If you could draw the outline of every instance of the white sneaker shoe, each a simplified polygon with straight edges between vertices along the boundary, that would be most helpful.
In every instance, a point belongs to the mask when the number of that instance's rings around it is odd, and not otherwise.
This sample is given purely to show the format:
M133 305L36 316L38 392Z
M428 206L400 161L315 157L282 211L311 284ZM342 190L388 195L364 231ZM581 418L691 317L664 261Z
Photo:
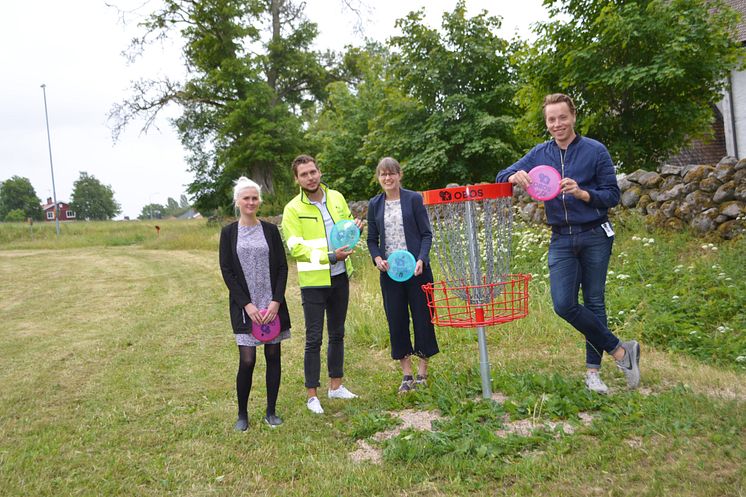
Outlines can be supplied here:
M323 408L322 407L318 398L314 396L314 397L309 398L307 401L307 408L312 412L316 414L323 414L324 412Z
M335 399L351 399L359 397L347 389L341 384L337 389L333 390L329 389L328 392L328 398Z
M595 372L587 371L585 378L585 385L590 391L595 392L600 394L604 394L608 393L608 388L601 379L599 373Z

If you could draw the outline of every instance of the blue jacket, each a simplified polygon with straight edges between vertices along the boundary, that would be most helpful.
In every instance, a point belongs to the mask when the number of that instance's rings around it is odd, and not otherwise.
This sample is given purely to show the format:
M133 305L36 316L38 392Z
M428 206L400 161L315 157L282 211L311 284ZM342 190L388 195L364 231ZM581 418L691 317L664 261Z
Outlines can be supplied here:
M545 202L545 210L549 225L560 228L568 226L585 225L606 219L608 209L616 205L620 198L620 190L618 186L614 167L609 153L604 145L595 140L577 135L568 147L563 160L560 155L560 149L553 139L536 146L517 162L497 174L495 182L507 182L510 176L520 170L528 172L534 167L540 165L549 165L558 170L563 178L567 177L575 180L581 189L587 191L591 197L588 203L567 194L561 194L551 200Z
M422 260L424 264L429 264L429 254L432 243L432 232L428 214L423 202L422 196L416 192L401 188L400 193L404 234L408 251L413 254L416 260ZM367 219L368 230L367 243L370 254L375 264L375 257L380 256L385 260L385 231L384 222L385 192L370 199L368 208Z

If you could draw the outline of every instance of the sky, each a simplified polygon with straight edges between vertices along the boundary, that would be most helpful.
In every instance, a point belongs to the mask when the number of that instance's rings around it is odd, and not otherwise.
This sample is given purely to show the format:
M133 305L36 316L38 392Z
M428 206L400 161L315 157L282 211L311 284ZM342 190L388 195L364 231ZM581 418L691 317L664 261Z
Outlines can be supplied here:
M178 201L192 179L185 161L185 153L167 119L178 115L178 108L168 108L147 133L141 133L142 122L133 122L117 142L113 142L107 117L112 105L128 97L131 82L140 79L183 76L184 71L178 46L171 43L150 46L142 58L130 64L121 54L139 32L134 17L128 14L129 22L122 24L120 10L109 6L102 0L77 0L70 2L55 0L28 0L5 3L0 21L0 66L3 76L0 80L0 182L17 175L28 178L42 202L53 196L52 173L53 167L57 201L69 202L74 183L83 170L114 190L114 199L122 206L121 219L125 216L135 219L147 203L165 204L169 196ZM426 6L426 23L439 28L442 12L453 10L456 0L368 0L362 11L364 36L382 41L397 34L394 22L413 10ZM307 0L306 16L319 25L318 49L342 50L345 45L362 45L363 35L355 30L356 16L342 9L342 0ZM548 19L540 0L467 0L468 13L473 16L483 9L503 18L502 37L509 39L517 35L525 39L531 37L531 24ZM108 0L124 10L144 5L144 13L155 0ZM48 141L42 84L45 84L49 129Z

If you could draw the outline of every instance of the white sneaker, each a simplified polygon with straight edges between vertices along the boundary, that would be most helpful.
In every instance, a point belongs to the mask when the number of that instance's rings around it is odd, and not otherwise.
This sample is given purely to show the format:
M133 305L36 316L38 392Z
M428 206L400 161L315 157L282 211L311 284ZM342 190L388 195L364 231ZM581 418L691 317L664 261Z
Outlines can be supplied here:
M328 392L328 398L339 399L351 399L359 397L347 389L341 384L337 389L333 390L329 389Z
M595 372L587 371L585 378L585 385L590 391L595 392L600 394L604 394L608 393L608 388L601 379L599 373Z
M311 411L316 414L323 414L324 412L323 408L322 407L318 398L314 396L315 397L310 397L307 401L307 408Z

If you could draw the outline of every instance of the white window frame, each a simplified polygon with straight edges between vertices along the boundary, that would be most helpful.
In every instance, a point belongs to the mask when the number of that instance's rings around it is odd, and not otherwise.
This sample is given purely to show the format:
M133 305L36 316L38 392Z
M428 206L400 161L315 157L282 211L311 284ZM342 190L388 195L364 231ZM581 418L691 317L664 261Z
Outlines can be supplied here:
M46 212L46 219L49 220L54 220L54 210L51 210Z

